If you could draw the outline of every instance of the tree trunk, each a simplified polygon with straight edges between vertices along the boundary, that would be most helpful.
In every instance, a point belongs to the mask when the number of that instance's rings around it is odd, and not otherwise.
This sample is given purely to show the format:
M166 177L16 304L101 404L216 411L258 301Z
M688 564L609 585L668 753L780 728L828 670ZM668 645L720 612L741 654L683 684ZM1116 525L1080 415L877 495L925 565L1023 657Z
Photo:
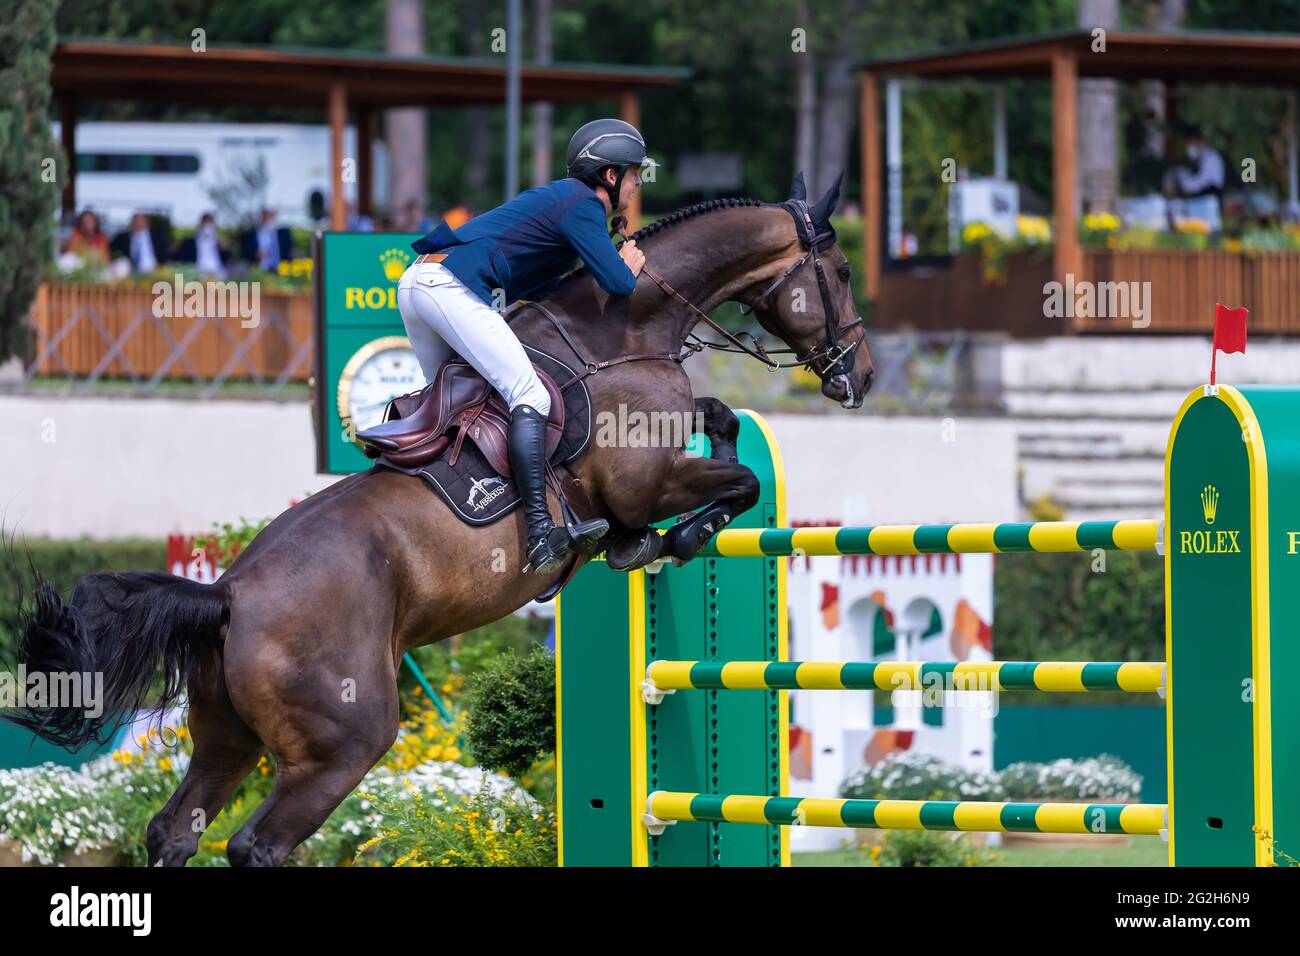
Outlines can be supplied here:
M544 185L552 179L552 154L551 143L553 108L550 102L539 102L532 107L532 184L535 187ZM553 53L551 21L552 0L533 0L534 37L534 59L539 64L552 63Z
M1144 83L1144 95L1147 117L1147 149L1153 156L1165 157L1166 90L1162 81L1154 80ZM1182 28L1185 17L1186 0L1161 0L1152 28L1159 31L1176 31Z
M1118 208L1118 172L1117 81L1108 79L1091 79L1078 82L1079 92L1077 140L1079 144L1079 191L1083 210L1087 212L1115 212ZM1109 31L1119 26L1119 0L1078 0L1078 25L1085 30L1104 29Z
M804 172L805 177L815 176L815 129L817 114L815 79L815 59L811 48L806 48L801 52L793 52L796 68L796 127L794 165L794 173ZM807 0L798 0L798 23L808 25L811 21Z
M819 120L816 147L816 172L809 186L810 199L818 198L848 166L851 134L856 127L855 106L858 83L852 67L859 54L847 48L836 51L827 62L818 107Z
M483 107L471 107L465 111L465 126L464 147L466 195L452 198L448 205L453 205L457 202L466 202L477 207L486 201L486 186L490 163L490 134L488 109ZM482 55L480 31L483 27L482 4L477 0L467 0L464 7L468 54L472 56ZM509 43L515 38L508 38Z
M389 215L395 219L402 215L406 204L413 200L422 213L427 206L426 143L425 111L419 107L388 110L386 117L386 137L388 153ZM422 0L386 0L386 50L391 54L406 56L419 56L424 54L424 21Z

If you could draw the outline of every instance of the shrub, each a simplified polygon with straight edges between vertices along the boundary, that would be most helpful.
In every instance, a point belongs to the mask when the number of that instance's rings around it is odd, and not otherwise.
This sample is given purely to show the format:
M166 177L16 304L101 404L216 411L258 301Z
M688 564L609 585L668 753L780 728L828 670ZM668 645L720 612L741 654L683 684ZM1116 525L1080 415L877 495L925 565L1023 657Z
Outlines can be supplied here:
M84 575L101 571L128 570L164 570L166 562L166 546L164 541L151 539L128 539L101 541L85 538L77 540L25 539L18 538L2 557L7 564L6 573L0 573L0 661L12 661L16 658L19 614L18 599L21 588L30 600L32 586L29 564L54 585L64 597L70 596L76 580Z
M948 832L917 830L895 830L886 832L872 852L877 865L892 867L964 867L988 865L995 855L976 846L963 834Z
M555 750L555 664L552 656L539 647L522 657L511 651L504 652L470 681L466 737L470 751L480 765L513 777L521 775L539 758Z
M0 771L0 839L14 843L23 861L52 866L62 862L66 853L81 854L118 843L122 835L122 827L109 806L98 798L96 780L85 772L47 762L37 767Z
M946 800L1001 800L1001 792L996 776L968 770L948 763L935 756L910 752L893 754L876 764L861 768L849 775L839 788L841 797L855 799Z
M1000 772L999 779L1008 799L1015 801L1036 800L1136 802L1141 791L1142 777L1123 761L1111 755L1081 759L1060 759L1047 764L1023 762L1010 765Z
M466 799L460 799L429 778L433 765L427 765L395 782L378 776L357 790L363 810L373 810L380 819L380 832L359 846L353 864L411 866L554 866L557 858L557 836L553 815L511 782L480 771L480 787Z
M996 556L994 579L994 606L999 609L994 626L994 651L999 660L1163 660L1165 635L1163 557L1147 552L1114 552L1106 554L1105 573L1094 570L1094 557L1090 554L1008 554Z

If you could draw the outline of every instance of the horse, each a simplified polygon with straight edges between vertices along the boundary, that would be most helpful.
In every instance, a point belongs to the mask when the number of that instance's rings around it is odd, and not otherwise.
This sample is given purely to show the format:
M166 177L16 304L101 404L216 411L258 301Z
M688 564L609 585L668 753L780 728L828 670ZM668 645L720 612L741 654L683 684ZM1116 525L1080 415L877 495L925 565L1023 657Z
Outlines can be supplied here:
M418 478L378 467L344 478L274 518L214 584L199 583L157 572L99 573L81 577L67 602L37 573L35 599L23 619L20 655L30 672L104 672L106 700L98 719L68 707L11 712L8 718L67 748L102 739L135 710L169 707L186 694L193 753L182 783L146 829L150 866L181 866L197 852L201 829L194 820L212 821L266 752L275 759L274 789L226 847L231 865L279 865L316 830L390 748L399 730L398 669L404 653L500 619L554 586L557 579L524 572L526 528L520 509L490 525L475 528L458 520ZM714 450L710 457L687 455L683 447L591 446L569 468L585 489L593 514L611 522L609 550L626 568L646 563L648 552L684 561L717 526L754 504L758 489L754 474L734 457L736 417L717 399L695 399L681 359L703 347L692 330L723 302L737 301L822 379L825 396L852 409L860 406L874 373L865 330L851 295L850 268L829 225L839 184L810 206L800 176L785 204L720 199L685 208L633 234L646 255L646 269L631 297L610 297L583 268L564 278L537 308L517 308L511 325L525 344L586 364L593 416L619 410L703 416ZM648 525L708 506L722 518L663 553ZM780 366L763 347L726 334L733 347Z

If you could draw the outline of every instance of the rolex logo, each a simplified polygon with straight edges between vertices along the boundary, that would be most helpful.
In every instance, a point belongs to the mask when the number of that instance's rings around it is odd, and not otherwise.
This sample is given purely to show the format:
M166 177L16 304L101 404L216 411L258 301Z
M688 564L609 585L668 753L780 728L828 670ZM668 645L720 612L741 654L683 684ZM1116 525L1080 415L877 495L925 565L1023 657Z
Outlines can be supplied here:
M401 249L393 248L382 253L379 258L385 276L391 281L399 281L410 261L410 256Z
M1215 486L1211 485L1206 485L1203 489L1200 495L1204 518L1207 525L1214 525L1220 495Z

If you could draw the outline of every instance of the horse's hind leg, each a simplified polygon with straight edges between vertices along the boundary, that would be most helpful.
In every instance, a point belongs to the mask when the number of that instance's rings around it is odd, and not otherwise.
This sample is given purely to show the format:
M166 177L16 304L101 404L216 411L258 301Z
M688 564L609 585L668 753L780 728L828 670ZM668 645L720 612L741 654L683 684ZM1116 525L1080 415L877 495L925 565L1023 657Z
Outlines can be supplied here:
M206 661L201 676L189 684L188 726L193 742L193 755L183 781L164 807L150 822L147 832L148 861L151 866L181 866L196 853L200 836L216 817L239 784L255 766L264 750L263 744L233 709L222 673L220 657L214 654Z
M276 704L274 710L262 712L262 721L252 718L276 760L276 782L269 796L229 843L228 856L234 866L279 866L299 844L313 834L391 746L397 735L399 708L395 673L390 659L363 671L359 664L346 669L357 678L355 695L340 694L340 681L328 669L314 674L305 684L301 675L290 673L277 676L274 670L258 675L260 691Z

